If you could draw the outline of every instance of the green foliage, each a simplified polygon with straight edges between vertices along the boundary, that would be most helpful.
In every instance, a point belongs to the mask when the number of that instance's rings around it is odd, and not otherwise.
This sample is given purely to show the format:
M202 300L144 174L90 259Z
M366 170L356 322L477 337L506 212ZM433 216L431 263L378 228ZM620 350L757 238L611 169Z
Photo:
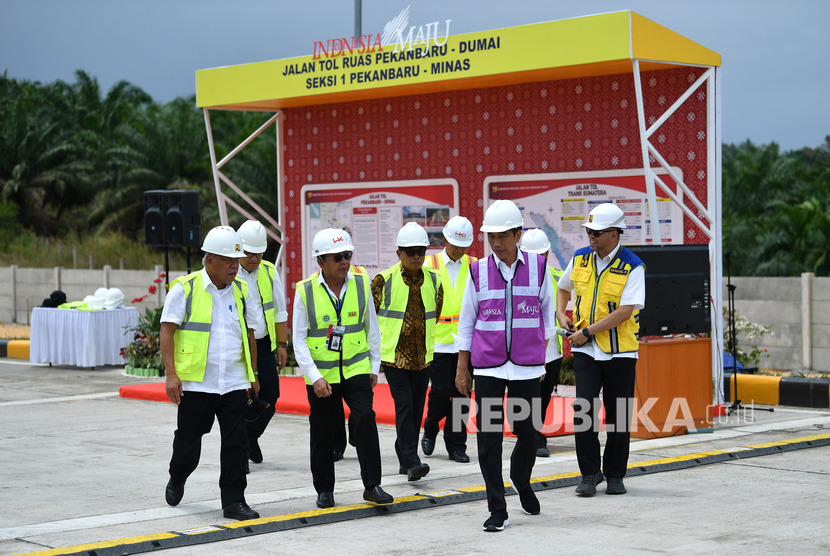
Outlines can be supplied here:
M144 315L140 315L138 325L127 330L134 333L133 340L126 348L122 348L121 353L127 365L132 367L153 369L157 371L157 376L164 376L164 367L160 350L160 320L163 307L153 309L147 308Z
M830 275L830 260L827 256L827 246L830 241L830 135L818 149L807 148L781 154L776 144L757 146L750 142L723 146L723 222L724 232L723 253L731 253L731 274L738 276L797 276L806 271L825 276Z

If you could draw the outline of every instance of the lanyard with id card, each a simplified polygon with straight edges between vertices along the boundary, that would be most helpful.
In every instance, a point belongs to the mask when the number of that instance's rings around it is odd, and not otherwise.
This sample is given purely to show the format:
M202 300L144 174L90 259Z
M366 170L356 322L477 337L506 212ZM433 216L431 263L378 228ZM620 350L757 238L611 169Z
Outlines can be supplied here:
M343 302L343 299L335 300L326 288L325 290L336 312L337 318L337 325L329 325L326 342L327 350L337 352L342 352L342 342L346 327L341 325L341 317L340 315Z

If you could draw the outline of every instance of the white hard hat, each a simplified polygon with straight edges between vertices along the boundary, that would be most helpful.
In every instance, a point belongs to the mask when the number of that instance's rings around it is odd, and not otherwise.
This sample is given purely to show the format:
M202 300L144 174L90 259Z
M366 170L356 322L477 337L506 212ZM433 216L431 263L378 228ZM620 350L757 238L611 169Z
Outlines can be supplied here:
M414 222L408 222L400 229L397 235L396 244L399 247L411 247L420 246L429 247L429 241L427 233L423 227Z
M328 254L355 250L350 236L343 229L326 228L316 233L312 243L312 253L314 257L317 257Z
M265 228L259 221L253 220L247 220L238 228L238 233L243 243L243 250L255 254L264 253L267 248L267 233Z
M521 212L514 202L509 200L497 200L488 208L485 214L483 224L479 230L483 232L504 232L513 229L522 227L524 223Z
M122 291L118 288L110 288L106 290L106 294L104 298L104 307L107 309L112 309L122 307L124 306L124 295Z
M532 228L523 232L521 239L521 249L526 252L541 254L547 253L550 249L551 244L545 232L538 228Z
M456 246L465 248L470 246L473 240L473 228L472 224L467 218L460 216L455 216L449 220L443 229L443 234L449 243Z
M594 230L602 230L610 228L618 228L622 229L626 228L625 220L623 211L616 205L612 203L603 203L598 205L590 211L587 220L582 226Z
M206 253L235 258L240 258L245 256L242 246L242 240L239 235L232 227L226 226L218 226L211 229L207 234L205 238L201 249Z

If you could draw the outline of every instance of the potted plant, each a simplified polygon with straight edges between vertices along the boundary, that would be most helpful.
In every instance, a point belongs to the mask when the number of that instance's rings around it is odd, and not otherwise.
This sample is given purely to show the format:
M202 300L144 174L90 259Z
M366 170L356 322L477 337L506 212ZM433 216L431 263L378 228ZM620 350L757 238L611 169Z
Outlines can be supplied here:
M164 376L164 367L160 350L160 322L162 307L153 309L147 308L144 315L139 316L139 323L128 330L134 333L133 340L126 348L122 348L121 353L125 360L125 373L132 376L147 377L157 377Z

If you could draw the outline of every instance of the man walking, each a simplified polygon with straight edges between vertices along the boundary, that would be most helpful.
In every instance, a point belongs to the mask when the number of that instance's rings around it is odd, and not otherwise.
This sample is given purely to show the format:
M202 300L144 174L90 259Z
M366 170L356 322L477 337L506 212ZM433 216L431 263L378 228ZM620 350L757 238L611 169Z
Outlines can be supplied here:
M221 437L221 469L219 481L224 517L245 520L258 518L259 514L247 505L244 494L247 483L245 474L246 462L244 419L248 387L258 388L255 375L256 364L253 331L248 328L250 301L246 282L236 279L240 258L244 256L241 239L233 227L219 226L209 231L202 245L204 268L175 280L166 298L161 318L160 346L166 374L166 394L179 407L169 470L170 477L165 493L167 504L177 506L183 497L186 480L199 464L202 436L210 432L215 418L219 421Z
M458 350L455 343L463 295L469 275L470 264L478 260L466 254L473 240L473 226L466 217L456 216L449 220L443 229L444 251L427 257L425 264L439 274L444 294L441 313L436 324L436 337L434 355L428 371L431 383L421 446L424 454L428 456L433 454L441 420L446 419L444 426L444 441L450 460L466 464L471 460L466 452L466 424L470 406L466 403L461 404L456 416L453 412L453 399L464 400L454 385L458 358Z
M297 283L293 312L293 341L296 360L304 372L309 406L311 472L319 509L335 506L333 492L335 481L334 451L336 415L344 400L348 404L364 488L363 499L380 505L392 503L395 499L381 488L381 463L378 433L373 406L373 393L380 365L380 339L375 311L371 301L368 277L350 272L350 262L354 248L349 237L342 230L330 228L318 231L311 246L321 272Z
M467 364L472 361L476 383L476 409L478 458L485 483L490 516L483 524L484 532L500 532L509 524L502 470L502 452L505 390L510 428L517 438L510 460L510 479L518 493L522 512L531 515L540 514L540 505L530 483L536 452L536 430L533 419L539 415L540 380L544 375L546 340L555 334L554 292L544 259L541 255L523 252L519 249L523 223L521 211L511 200L497 200L487 209L481 231L485 232L493 254L472 264L462 305L457 340L459 355L455 384L462 395L469 395L471 379Z
M574 356L574 367L577 401L587 406L589 422L577 411L574 421L577 458L582 478L575 491L583 497L596 494L596 487L606 477L608 481L606 493L619 495L627 492L623 483L629 455L631 413L635 386L635 371L639 348L637 315L645 303L645 266L638 257L620 244L620 237L626 227L624 213L613 203L603 203L591 210L584 225L589 239L589 246L579 249L558 282L557 301L557 318L561 326L574 332L569 338ZM607 437L603 458L600 462L599 423L599 409L604 403ZM573 289L576 296L572 319L567 317L565 310ZM625 408L623 423L618 421L618 407L622 403ZM604 398L598 400L601 388Z
M246 423L247 451L248 459L255 463L261 463L264 458L258 441L274 415L274 409L280 394L279 383L279 370L283 369L287 361L287 314L285 292L279 275L274 264L263 260L263 254L267 247L267 232L260 222L253 220L248 220L239 227L238 232L243 243L244 256L240 260L239 277L247 282L251 303L249 309L253 315L248 324L253 329L256 342L258 379L260 387L258 398L270 405L253 421Z
M377 275L372 282L372 292L381 330L381 362L395 405L396 433L395 449L399 462L399 474L406 474L409 481L419 480L429 472L429 466L421 462L417 450L429 377L427 370L433 358L437 317L442 309L442 288L438 275L429 268L422 268L429 240L426 231L418 224L409 222L399 230L396 241L399 262Z
M545 359L545 378L540 382L541 411L542 425L551 400L552 393L559 381L562 359L562 336L558 335L548 341ZM540 254L547 260L551 245L546 233L538 228L527 229L522 235L521 250L531 253ZM536 457L550 457L550 452L547 446L547 438L540 429L537 435L537 446ZM556 284L563 271L548 266L552 284Z

